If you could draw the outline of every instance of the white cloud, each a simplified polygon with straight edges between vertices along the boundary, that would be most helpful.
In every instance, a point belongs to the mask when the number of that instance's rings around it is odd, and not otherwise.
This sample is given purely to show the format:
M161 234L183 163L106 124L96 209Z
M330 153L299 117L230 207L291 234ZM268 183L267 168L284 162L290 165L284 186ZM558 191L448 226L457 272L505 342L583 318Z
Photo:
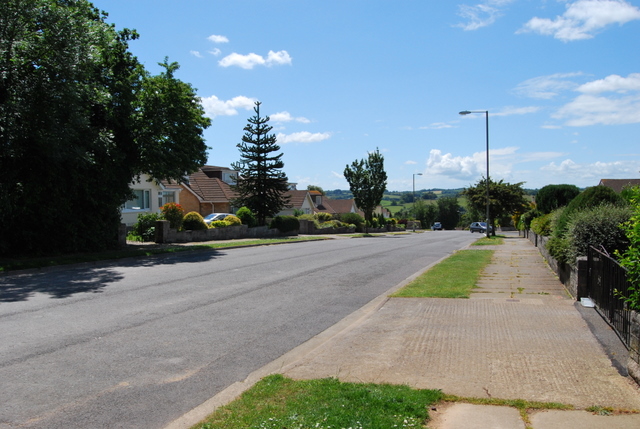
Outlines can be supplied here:
M207 116L214 118L217 116L231 116L239 114L237 109L251 110L255 105L256 99L250 98L243 96L238 96L226 101L219 99L215 96L201 98L201 102Z
M463 157L459 156L454 157L451 153L443 154L441 150L435 149L431 149L427 164L427 171L432 174L448 176L460 179L471 179L476 177L481 174L481 167L484 163L486 159L484 153L475 153L472 157L467 156Z
M270 119L275 122L289 122L294 121L304 123L308 123L312 122L308 119L304 117L293 117L289 112L285 111L277 113L270 115L269 114Z
M593 38L595 33L608 26L614 24L622 25L627 22L640 19L640 9L623 0L578 0L567 5L565 13L561 16L557 16L554 20L535 17L526 23L517 33L532 32L544 35L552 35L556 38L565 42Z
M560 183L574 183L580 186L596 186L601 178L622 178L635 177L640 167L640 162L634 161L594 162L596 163L584 164L577 163L569 159L565 159L559 164L552 162L540 169L548 177L547 182L551 183L555 182Z
M627 78L616 75L611 75L601 79L586 83L576 88L576 91L583 93L562 107L552 116L557 119L566 119L566 126L586 126L599 124L604 125L615 125L640 123L640 73L632 73ZM601 93L612 93L605 96Z
M573 73L559 73L551 75L538 77L527 80L519 84L513 91L515 93L519 95L539 99L550 99L556 97L560 91L574 89L579 85L567 78L572 78L583 74L579 72L575 72Z
M476 30L480 28L488 26L494 23L502 14L501 8L512 2L514 0L485 0L484 2L473 6L467 5L459 5L459 10L458 15L465 19L467 23L455 25L462 28L466 31Z
M290 134L285 134L281 133L277 134L277 141L284 144L291 143L313 143L322 141L330 138L332 134L328 133L311 133L306 131L304 132L298 132Z
M217 48L208 51L211 55L218 56L221 54L221 50Z
M495 116L504 116L521 115L533 113L537 112L541 108L534 106L530 106L526 107L507 107L502 109L502 111L496 112L490 112L490 115Z
M190 54L198 58L203 58L203 57L199 51L192 50L191 49Z
M419 127L419 129L442 129L453 128L454 126L449 123L445 123L439 122L441 123L433 123L427 126Z
M207 38L207 39L212 42L215 43L228 43L229 41L230 40L226 37L221 35L212 35Z
M233 53L225 57L219 61L219 65L223 67L237 66L246 69L252 69L257 65L261 65L269 67L275 65L292 64L292 59L288 53L285 50L277 52L269 51L266 59L258 54L252 53L245 55Z

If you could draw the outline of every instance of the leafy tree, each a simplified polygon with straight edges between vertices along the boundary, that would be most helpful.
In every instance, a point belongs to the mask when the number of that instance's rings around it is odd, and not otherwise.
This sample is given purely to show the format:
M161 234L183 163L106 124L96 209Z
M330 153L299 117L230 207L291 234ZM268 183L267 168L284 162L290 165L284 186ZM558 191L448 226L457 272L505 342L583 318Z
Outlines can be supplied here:
M422 196L422 199L427 200L436 200L438 195L431 191L427 191L429 192L425 192Z
M437 203L439 215L439 221L441 222L444 229L452 230L457 226L460 219L460 207L457 198L453 197L444 197L437 200Z
M0 207L0 222L5 232L0 243L0 254L31 254L101 250L116 246L121 207L131 195L129 184L142 173L150 173L154 178L182 180L184 174L206 159L206 147L200 134L209 124L193 91L172 76L178 65L167 65L167 72L155 77L150 76L128 49L128 43L138 37L137 32L125 29L119 32L105 21L105 16L85 0L64 1L52 0L11 0L0 2ZM161 102L151 103L157 97Z
M365 213L365 218L368 222L372 222L372 214L375 208L381 202L387 183L387 175L384 169L384 159L377 148L375 152L369 153L368 160L353 161L351 166L347 165L344 171L345 178L350 185L350 189L353 194L357 207Z
M289 198L285 196L288 190L288 180L286 174L281 170L284 166L282 159L283 153L274 154L280 150L275 134L269 134L273 127L268 124L270 116L260 117L260 102L256 102L254 107L255 115L248 119L248 123L244 129L245 133L241 143L237 144L241 154L241 160L231 164L233 169L239 172L239 176L233 188L239 196L232 202L236 206L247 206L256 216L257 221L260 226L266 225L266 219L275 215L283 209L289 202Z
M307 188L307 190L312 191L317 191L319 192L323 195L325 195L325 193L323 189L319 186L313 185L308 185Z
M568 205L580 192L579 188L574 185L563 184L559 185L547 185L540 189L536 195L536 208L544 214L548 213L560 207Z
M503 181L495 182L489 179L489 209L491 218L488 224L493 225L492 220L511 216L516 213L524 213L527 209L528 203L525 197L525 190L522 188L523 182L512 184ZM465 188L461 193L466 197L471 208L479 213L486 213L486 187L487 181L483 178L474 187Z
M621 265L627 269L627 278L631 285L629 289L629 294L625 301L632 310L640 311L640 187L636 187L628 188L626 193L632 211L632 215L630 219L622 225L629 243L628 247L623 251L616 252L616 255L619 259Z
M435 222L439 220L439 213L438 206L434 204L426 203L422 200L416 201L414 209L415 213L415 218L420 221L423 228L427 228Z

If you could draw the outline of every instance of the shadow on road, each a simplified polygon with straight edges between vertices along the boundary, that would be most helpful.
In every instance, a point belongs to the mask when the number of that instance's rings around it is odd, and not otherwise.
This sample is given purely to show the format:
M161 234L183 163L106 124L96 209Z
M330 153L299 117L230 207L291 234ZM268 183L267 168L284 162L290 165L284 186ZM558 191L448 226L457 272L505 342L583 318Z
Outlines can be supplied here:
M181 263L197 263L212 260L222 253L217 250L212 251L203 251L138 258L128 260L101 262L88 265L46 268L35 272L12 274L0 277L0 302L14 302L25 301L39 293L50 295L51 298L61 299L69 297L79 293L99 293L108 285L119 281L124 277L118 268L125 267L150 267L160 265L169 265Z

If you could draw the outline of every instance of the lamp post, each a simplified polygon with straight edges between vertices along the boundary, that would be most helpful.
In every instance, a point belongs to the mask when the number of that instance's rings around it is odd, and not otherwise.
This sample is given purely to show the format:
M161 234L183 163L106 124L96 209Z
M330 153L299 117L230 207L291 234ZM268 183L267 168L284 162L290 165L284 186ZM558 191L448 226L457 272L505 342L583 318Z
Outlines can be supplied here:
M486 233L488 239L490 236L490 212L489 179L489 111L485 110L473 111L469 111L468 110L459 112L460 115L467 115L473 113L484 113L486 118L486 222L487 226Z
M413 225L413 232L415 232L415 176L418 175L422 176L422 173L414 173L413 176L413 182L412 201L413 201L412 210L414 218Z

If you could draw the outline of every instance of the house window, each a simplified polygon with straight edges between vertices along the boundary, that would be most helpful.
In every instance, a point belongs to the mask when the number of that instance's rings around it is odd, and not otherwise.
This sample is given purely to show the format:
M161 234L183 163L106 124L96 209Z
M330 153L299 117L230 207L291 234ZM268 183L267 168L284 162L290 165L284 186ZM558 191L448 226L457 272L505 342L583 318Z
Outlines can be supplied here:
M175 192L173 191L161 191L159 192L158 193L158 206L161 207L165 204L170 203L175 203Z
M125 203L124 209L131 210L146 210L150 208L149 204L150 200L150 190L132 190L134 197L130 200Z

